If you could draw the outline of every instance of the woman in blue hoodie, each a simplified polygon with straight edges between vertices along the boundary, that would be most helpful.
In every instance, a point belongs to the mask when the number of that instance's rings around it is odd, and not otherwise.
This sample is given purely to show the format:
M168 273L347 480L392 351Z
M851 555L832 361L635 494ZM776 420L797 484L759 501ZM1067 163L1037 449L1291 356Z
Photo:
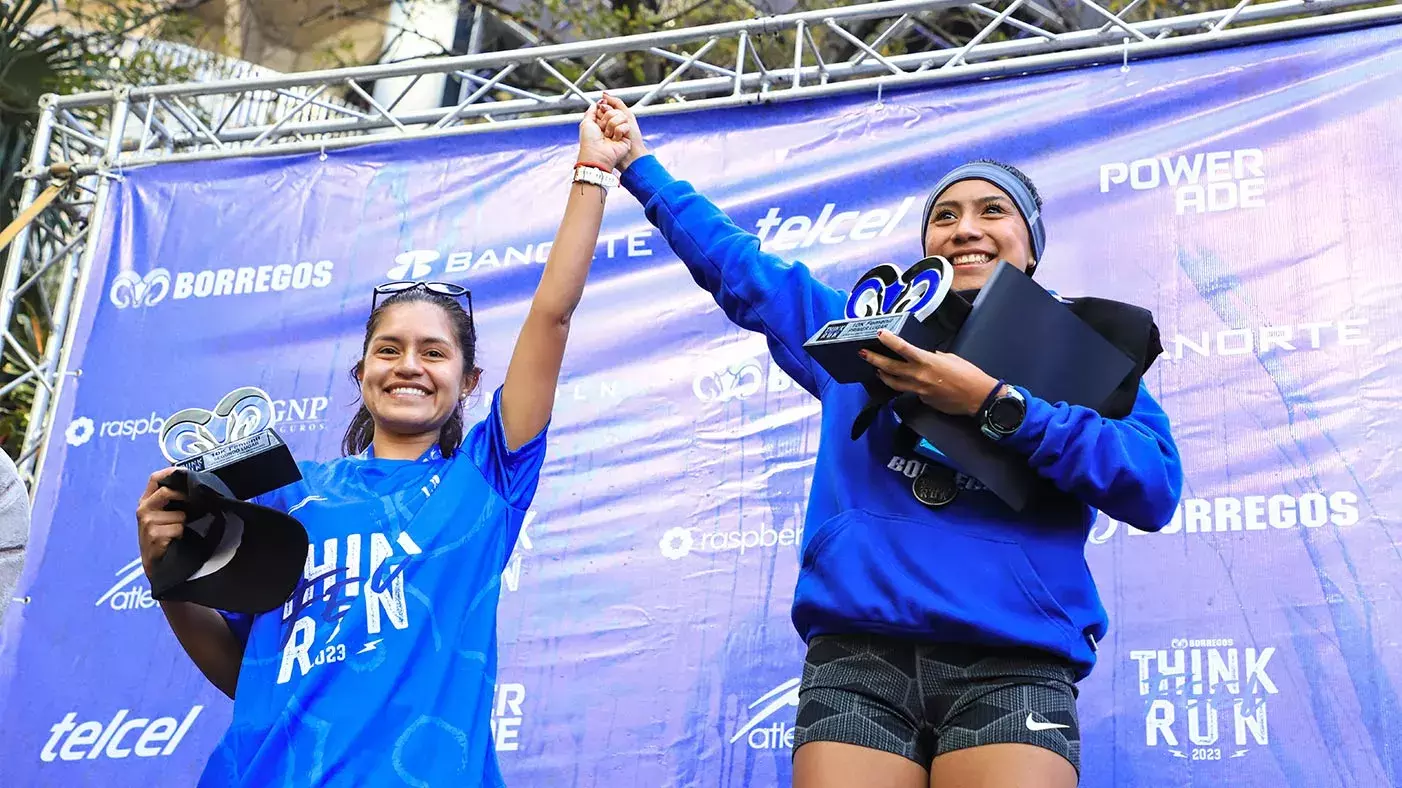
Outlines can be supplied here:
M870 400L863 386L837 384L802 348L826 321L843 317L848 294L817 281L806 267L763 252L760 239L736 226L724 213L648 155L636 119L621 101L611 98L601 119L606 134L626 129L631 148L615 162L623 182L698 282L737 325L764 334L776 363L822 403L821 438L808 507L792 620L807 646L795 732L794 781L797 788L1006 786L1062 788L1078 783L1080 750L1075 683L1089 674L1108 622L1083 552L1097 510L1147 531L1168 524L1180 498L1182 473L1168 418L1141 383L1124 418L1106 418L1094 409L1044 401L1025 389L1004 385L959 356L917 349L891 335L881 338L901 359L868 358L891 389L914 394L937 411L977 419L986 435L1018 452L1062 493L1050 502L1016 513L976 481L944 469L915 452L890 408L880 410L858 441L851 438L853 422ZM1003 260L1032 275L1045 247L1039 196L1022 172L985 160L958 167L939 182L926 204L923 251L954 263L954 290L978 290ZM905 474L914 463L920 469L914 486Z

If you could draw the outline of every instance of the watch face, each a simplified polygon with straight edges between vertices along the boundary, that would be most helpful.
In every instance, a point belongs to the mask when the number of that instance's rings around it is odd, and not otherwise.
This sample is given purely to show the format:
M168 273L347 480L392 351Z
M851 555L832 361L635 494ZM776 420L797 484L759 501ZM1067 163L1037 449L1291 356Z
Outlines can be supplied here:
M1025 414L1025 407L1021 401L1011 397L1004 397L995 401L989 410L989 422L993 427L1001 432L1012 433L1020 426Z

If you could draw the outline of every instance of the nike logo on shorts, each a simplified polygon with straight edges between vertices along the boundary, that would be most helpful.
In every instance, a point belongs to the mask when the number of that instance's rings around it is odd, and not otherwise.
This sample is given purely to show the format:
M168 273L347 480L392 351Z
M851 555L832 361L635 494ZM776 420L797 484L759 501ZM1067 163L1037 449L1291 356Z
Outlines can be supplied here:
M1030 712L1026 720L1026 727L1032 731L1041 731L1057 729L1065 729L1071 726L1047 722L1042 722L1035 720L1033 715Z

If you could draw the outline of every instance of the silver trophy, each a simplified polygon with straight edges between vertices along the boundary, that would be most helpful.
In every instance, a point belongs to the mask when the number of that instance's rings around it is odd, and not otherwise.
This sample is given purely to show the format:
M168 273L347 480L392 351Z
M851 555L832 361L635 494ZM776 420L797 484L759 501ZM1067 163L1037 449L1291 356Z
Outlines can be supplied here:
M274 428L276 421L271 397L262 389L250 386L236 389L225 396L212 410L189 408L179 411L167 419L159 435L160 447L165 458L176 466L193 472L212 473L222 481L237 498L245 500L279 488L302 478L291 452Z

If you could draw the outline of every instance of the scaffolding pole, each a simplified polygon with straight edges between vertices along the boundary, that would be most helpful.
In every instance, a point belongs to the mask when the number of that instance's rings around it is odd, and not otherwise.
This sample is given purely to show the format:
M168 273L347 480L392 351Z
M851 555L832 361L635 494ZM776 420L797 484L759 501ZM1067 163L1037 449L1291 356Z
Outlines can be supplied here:
M112 181L123 169L172 162L308 152L378 142L577 122L583 109L606 90L650 115L1023 75L1104 63L1125 63L1163 56L1401 22L1402 4L1375 7L1374 0L1241 0L1227 9L1131 22L1139 2L1128 2L1117 14L1090 0L1066 0L1067 19L1090 19L1087 28L1057 31L1054 17L1030 0L892 0L622 37L407 62L244 79L167 85L45 97L19 208L30 206L57 163L66 166L73 188L13 241L0 285L0 336L7 357L28 367L0 389L0 396L30 385L34 394L19 465L32 489L51 437L56 404L63 398L74 337ZM20 299L34 286L52 309L46 344L31 354L14 335ZM464 80L458 103L426 110L399 106L419 79L441 75ZM965 39L949 42L930 32L930 20L958 9L985 23ZM656 65L652 83L610 85L609 66L625 57ZM374 84L395 77L404 88L375 96ZM849 54L835 56L820 43L847 45ZM234 113L250 105L267 106L268 111ZM90 126L92 116L107 119L101 129ZM331 96L364 102L360 108Z

